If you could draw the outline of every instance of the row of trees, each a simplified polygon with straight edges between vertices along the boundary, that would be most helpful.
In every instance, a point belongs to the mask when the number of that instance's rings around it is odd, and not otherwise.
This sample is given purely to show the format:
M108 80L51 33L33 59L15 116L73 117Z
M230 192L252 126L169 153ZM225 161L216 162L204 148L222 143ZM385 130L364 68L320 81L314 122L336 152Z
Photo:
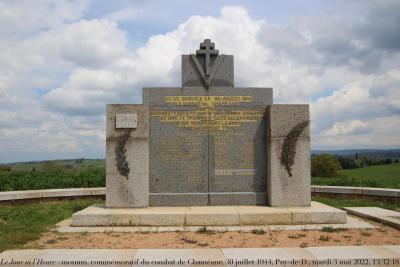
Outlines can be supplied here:
M337 157L327 154L323 154L313 157L311 164L311 172L312 176L325 177L338 177L342 175L342 169L351 169L360 168L365 166L380 165L386 165L399 162L399 159L393 160L389 158L385 159L373 159L365 157L361 159L345 157Z
M399 159L395 159L387 158L386 159L382 158L370 158L364 157L360 159L347 157L335 157L339 162L342 168L345 169L352 169L359 168L367 166L380 165L386 165L399 162Z

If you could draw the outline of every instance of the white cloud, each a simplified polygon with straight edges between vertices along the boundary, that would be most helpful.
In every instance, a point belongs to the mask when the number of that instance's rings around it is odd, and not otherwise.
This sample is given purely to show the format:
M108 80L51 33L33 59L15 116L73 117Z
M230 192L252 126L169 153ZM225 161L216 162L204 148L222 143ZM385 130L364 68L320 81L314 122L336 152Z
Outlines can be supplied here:
M347 121L334 123L332 127L326 130L321 132L322 137L323 136L329 136L348 135L353 134L357 135L366 133L370 129L369 125L365 122L360 120L351 120Z
M89 0L59 0L55 1L47 0L36 1L30 0L20 0L16 1L10 0L4 0L0 2L0 35L3 38L8 38L15 39L30 33L54 28L62 25L67 22L79 19L88 7Z
M211 38L221 53L235 55L235 73L236 85L245 86L274 87L274 101L278 103L311 103L313 145L317 148L328 147L381 147L400 146L395 137L399 131L400 91L400 75L399 54L395 48L397 43L389 38L381 45L361 33L370 23L358 24L351 12L338 15L341 10L337 9L324 16L297 18L296 23L285 25L270 25L267 21L252 18L244 7L236 6L224 6L218 16L190 16L174 29L166 33L151 36L143 46L134 51L128 48L128 36L118 23L140 16L140 7L120 10L99 19L82 18L87 8L87 1L62 1L52 2L40 1L35 12L31 12L33 1L0 2L0 110L1 160L7 159L8 153L28 151L32 152L82 154L103 156L104 150L105 123L104 119L105 103L139 103L141 99L141 88L152 86L180 86L180 55L194 53L202 39ZM366 3L366 19L376 16ZM15 20L17 14L28 17L25 22ZM394 17L388 20L390 25L398 16L391 13ZM379 12L388 9L383 5Z

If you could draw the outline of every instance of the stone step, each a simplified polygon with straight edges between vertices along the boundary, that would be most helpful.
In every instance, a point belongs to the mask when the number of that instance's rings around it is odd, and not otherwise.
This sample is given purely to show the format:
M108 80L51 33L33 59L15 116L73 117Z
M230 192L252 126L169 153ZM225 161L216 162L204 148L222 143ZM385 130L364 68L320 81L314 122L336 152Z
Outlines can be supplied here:
M279 208L263 206L204 206L182 207L158 207L123 209L111 208L107 208L103 205L93 205L81 211L74 213L72 217L72 226L203 226L201 225L212 226L257 225L313 224L340 223L346 223L346 212L317 202L312 202L311 206L307 207L291 207Z

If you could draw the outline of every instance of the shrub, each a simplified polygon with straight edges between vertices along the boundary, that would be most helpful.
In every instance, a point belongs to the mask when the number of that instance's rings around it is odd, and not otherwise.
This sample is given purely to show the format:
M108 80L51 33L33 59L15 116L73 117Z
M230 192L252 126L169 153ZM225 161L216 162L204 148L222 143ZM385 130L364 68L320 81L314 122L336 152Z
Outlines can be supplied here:
M321 154L312 159L311 164L311 172L312 176L325 177L338 177L342 175L341 170L342 172L342 169L339 162L336 158L331 155L325 154Z
M351 158L341 157L337 157L338 160L340 164L343 169L351 169L360 168L360 166L359 162Z

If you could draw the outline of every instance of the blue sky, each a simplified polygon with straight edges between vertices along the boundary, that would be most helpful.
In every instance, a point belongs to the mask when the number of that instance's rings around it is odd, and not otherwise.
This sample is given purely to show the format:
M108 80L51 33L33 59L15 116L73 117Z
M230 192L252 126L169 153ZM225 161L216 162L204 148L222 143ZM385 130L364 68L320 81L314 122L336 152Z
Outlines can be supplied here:
M193 52L204 38L211 38L221 52L235 55L235 84L241 86L274 87L274 103L310 103L313 149L392 148L400 147L400 38L400 2L396 0L367 1L294 1L270 0L260 1L193 1L97 0L19 1L3 0L0 4L0 162L83 157L105 158L105 104L110 103L141 103L141 87L180 85L180 55Z

